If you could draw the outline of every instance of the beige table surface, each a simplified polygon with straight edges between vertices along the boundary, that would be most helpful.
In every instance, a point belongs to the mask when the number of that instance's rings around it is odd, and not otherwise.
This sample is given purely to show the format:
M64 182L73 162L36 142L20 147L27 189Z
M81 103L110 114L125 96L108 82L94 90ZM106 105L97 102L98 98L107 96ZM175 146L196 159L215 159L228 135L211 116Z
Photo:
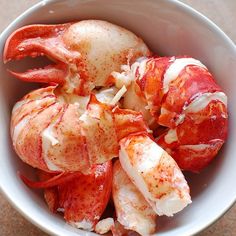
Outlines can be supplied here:
M184 0L182 1L190 5L208 17L224 30L227 35L236 43L236 31L235 27L236 23L236 0ZM43 232L30 223L26 220L9 204L4 196L0 192L0 236L47 236L47 234ZM30 6L40 1L36 0L0 0L0 32L17 16ZM197 236L236 236L236 205L224 215L224 216L213 225Z

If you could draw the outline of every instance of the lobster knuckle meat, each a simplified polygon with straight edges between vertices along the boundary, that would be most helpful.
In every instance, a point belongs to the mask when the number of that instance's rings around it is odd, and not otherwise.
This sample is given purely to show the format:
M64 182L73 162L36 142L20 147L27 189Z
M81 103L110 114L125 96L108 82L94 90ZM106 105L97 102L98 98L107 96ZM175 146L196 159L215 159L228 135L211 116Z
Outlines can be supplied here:
M155 117L153 117L149 109L147 109L147 103L145 98L141 92L140 88L139 87L136 83L132 82L127 91L125 94L124 98L123 105L126 109L130 109L134 111L137 111L141 113L145 122L151 130L157 128L158 125L156 121Z
M4 62L29 56L33 57L45 55L54 61L55 64L38 70L31 70L22 73L12 72L13 75L22 80L33 82L55 83L63 85L65 89L68 93L76 93L80 95L88 95L95 86L106 86L114 83L110 75L112 71L119 71L121 65L131 63L141 56L149 56L150 52L142 40L131 32L123 28L104 21L94 20L85 20L80 22L54 25L32 25L23 27L14 32L7 40L4 51Z
M117 138L114 121L113 119L112 108L111 106L100 103L96 98L95 95L91 95L90 100L87 106L87 111L79 118L82 122L81 127L82 125L82 132L86 140L86 144L90 161L90 165L93 165L95 163L102 163L118 155L119 148Z
M111 228L112 234L114 236L130 235L135 235L134 231L125 229L123 225L119 223L120 222L116 220L114 223L114 227Z
M113 170L113 178L112 189L113 199L115 206L117 218L117 221L123 225L125 229L132 230L137 232L142 235L149 235L155 232L156 226L156 214L136 187L131 181L125 172L122 168L120 163L118 160L114 163Z
M174 159L170 156L150 138L146 135L138 135L131 135L125 138L120 141L120 147L119 159L123 168L132 181L142 194L146 200L157 214L160 215L172 216L176 213L180 211L189 204L192 202L189 193L189 187L182 173Z
M103 164L95 166L92 171L90 175L85 175L81 178L80 176L77 181L70 182L69 185L66 183L58 187L59 196L60 196L59 204L65 209L64 216L67 222L79 228L90 230L94 229L95 225L97 223L106 207L110 197L112 180L112 162L108 162ZM88 229L89 223L90 225L90 229Z
M140 112L133 111L128 109L121 109L117 107L116 106L113 110L115 125L117 136L118 141L129 135L137 133L147 133L148 131L148 127L147 127L142 115Z

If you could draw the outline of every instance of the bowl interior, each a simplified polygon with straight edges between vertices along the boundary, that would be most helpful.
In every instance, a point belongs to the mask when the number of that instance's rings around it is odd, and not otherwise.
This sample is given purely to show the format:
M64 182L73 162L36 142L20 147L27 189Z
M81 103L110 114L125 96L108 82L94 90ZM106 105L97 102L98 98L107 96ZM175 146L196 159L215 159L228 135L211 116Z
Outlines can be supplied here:
M132 0L128 1L122 0L97 0L61 0L59 1L43 1L26 12L9 26L2 34L0 38L0 48L1 58L5 40L11 32L24 25L35 23L60 23L85 19L99 19L106 20L124 27L132 31L142 38L153 52L159 55L189 55L202 61L209 69L228 96L228 102L230 115L228 140L214 162L200 174L185 174L190 186L193 203L183 211L172 218L160 217L158 221L158 236L166 236L191 235L201 230L218 218L232 205L236 198L236 188L232 188L236 177L236 171L234 171L236 150L235 146L236 136L234 119L236 120L236 96L236 71L235 67L236 59L236 51L233 44L217 27L202 16L179 2L162 0L157 1L153 0ZM34 170L22 163L12 149L9 133L9 124L11 108L15 102L34 86L13 79L6 71L7 67L1 60L0 65L1 76L0 97L1 114L0 119L0 139L1 161L0 183L2 189L16 208L35 224L52 234L61 235L85 235L93 234L69 227L60 216L51 214L43 200L41 192L29 189L18 179L16 172L20 171L33 178ZM22 62L13 63L9 66L16 67L19 71L26 65L27 69L32 61L26 60ZM43 63L38 61L32 63Z

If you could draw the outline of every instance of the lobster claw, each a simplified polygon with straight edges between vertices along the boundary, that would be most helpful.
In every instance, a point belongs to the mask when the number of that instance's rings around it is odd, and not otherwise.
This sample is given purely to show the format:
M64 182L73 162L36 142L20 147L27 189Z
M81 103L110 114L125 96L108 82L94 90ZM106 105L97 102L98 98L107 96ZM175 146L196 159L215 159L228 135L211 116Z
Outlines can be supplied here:
M3 60L6 63L11 60L21 59L27 56L33 57L42 56L46 56L56 64L48 66L42 69L30 70L23 73L12 72L13 75L22 80L27 81L34 82L55 83L63 85L64 90L69 93L75 93L82 96L89 95L92 90L97 86L103 86L112 85L114 82L111 77L112 71L119 71L121 65L126 64L135 60L141 56L148 56L150 53L144 42L132 33L119 27L104 21L94 20L87 20L79 22L54 25L42 25L38 24L23 27L13 32L8 39L5 45Z
M4 63L7 63L9 61L23 58L27 56L31 56L34 57L39 56L43 53L49 55L53 53L50 47L50 39L51 43L57 39L69 26L71 24L51 25L43 25L37 24L39 25L31 25L23 27L13 32L7 40L5 46L3 56ZM53 46L58 46L58 42Z
M8 61L21 59L29 56L31 57L44 56L44 55L52 59L56 63L52 65L44 67L46 68L29 70L25 72L21 73L10 71L12 75L24 81L34 82L63 84L65 82L65 78L68 73L68 67L67 65L68 61L73 59L73 55L70 51L66 49L61 39L61 36L64 32L71 24L67 24L55 25L32 25L23 27L13 32L6 42L3 55L3 60L6 64Z
M63 84L66 76L66 70L67 72L66 66L62 63L61 63L57 65L50 65L42 69L33 70L29 70L26 72L16 72L9 70L10 74L19 79L23 81L30 82L48 83L52 84L56 83L57 84Z

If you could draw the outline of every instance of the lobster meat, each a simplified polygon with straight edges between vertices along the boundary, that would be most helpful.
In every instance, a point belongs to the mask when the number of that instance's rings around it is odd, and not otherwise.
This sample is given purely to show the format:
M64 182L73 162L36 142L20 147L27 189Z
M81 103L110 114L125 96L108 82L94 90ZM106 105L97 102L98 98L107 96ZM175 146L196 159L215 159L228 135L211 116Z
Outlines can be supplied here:
M66 221L70 224L78 228L81 228L90 231L94 230L95 225L97 224L102 214L105 209L110 198L112 179L112 164L110 161L100 165L94 165L89 175L85 175L79 172L76 176L71 173L72 176L70 180L64 181L64 183L54 183L50 187L46 188L44 192L44 196L49 208L53 212L62 212ZM41 180L45 182L55 174L45 172L40 170L38 174ZM30 186L32 183L26 183Z
M32 82L53 83L63 85L64 90L68 93L73 93L84 96L89 94L96 86L109 86L112 82L110 74L114 71L120 71L121 64L128 64L134 62L139 56L150 56L150 51L141 39L126 29L104 21L94 20L85 20L80 22L55 25L32 25L23 27L15 31L6 41L3 58L5 63L11 60L23 58L27 56L35 57L45 55L56 63L41 69L36 69L21 73L10 72L16 77L24 81Z
M124 98L124 103L126 108L131 108L135 110L140 110L140 104L139 100L141 100L145 109L155 118L156 126L166 127L165 133L156 138L157 143L163 147L177 162L181 169L194 172L198 172L208 165L211 160L215 157L225 141L227 136L228 121L227 102L227 97L216 83L213 77L204 65L198 60L188 57L152 57L148 58L143 58L135 63L120 74L118 73L112 73L122 86L122 78L125 85L130 80L128 91ZM140 98L137 100L130 100L130 94Z
M36 25L26 26L14 32L7 40L4 51L4 62L29 56L37 56L46 55L57 64L40 69L36 69L21 73L10 72L19 79L31 82L41 82L49 84L58 84L39 89L28 94L20 101L15 106L12 113L11 132L14 148L22 160L34 167L47 171L81 171L86 173L92 164L100 164L118 155L118 143L113 122L114 116L111 107L103 111L104 106L100 104L93 104L89 99L91 92L98 93L92 89L98 86L103 87L111 84L111 72L119 69L122 64L130 63L140 56L150 55L150 52L142 40L129 31L107 22L88 20L75 23L56 25ZM106 97L103 92L97 94L98 98L101 94ZM118 117L119 109L115 111ZM106 127L100 127L103 122ZM86 114L82 117L86 109Z
M122 110L117 107L115 109L113 106L99 102L94 95L91 95L87 105L86 103L83 110L82 103L85 98L80 102L79 96L76 103L68 104L60 99L55 86L47 86L49 87L39 89L29 93L13 107L11 126L11 134L14 148L21 159L28 164L36 168L49 172L72 171L80 171L86 174L94 164L100 164L110 160L118 156L119 148L118 140L130 134L137 132L146 132L147 129L141 114L130 110Z
M113 181L112 188L113 198L116 210L117 216L117 220L127 229L133 230L143 235L149 235L155 232L156 224L156 214L151 207L146 201L142 195L131 181L124 170L123 170L119 161L117 160L113 167Z
M132 229L143 236L155 232L157 215L172 216L191 203L190 191L181 169L199 172L213 159L225 141L227 133L227 98L204 65L197 60L189 57L153 57L145 43L130 31L107 22L95 20L86 20L78 22L55 25L32 25L23 27L17 30L7 39L4 51L4 62L28 57L47 56L54 63L43 68L19 72L9 71L12 75L23 81L43 83L47 85L27 94L13 106L10 130L14 149L20 158L26 163L38 169L40 182L33 182L21 175L22 180L31 188L44 188L44 196L49 208L53 212L62 212L66 221L78 228L95 231L102 234L111 230L114 235L121 235ZM102 215L109 201L111 188L117 220L110 217L103 219ZM111 159L120 158L112 164Z
M168 155L163 149L154 142L151 138L144 134L135 134L124 138L120 142L120 148L119 159L123 168L131 180L143 195L146 200L150 205L157 215L161 216L162 215L171 216L180 211L189 204L192 202L189 193L189 187L181 171L173 158Z

